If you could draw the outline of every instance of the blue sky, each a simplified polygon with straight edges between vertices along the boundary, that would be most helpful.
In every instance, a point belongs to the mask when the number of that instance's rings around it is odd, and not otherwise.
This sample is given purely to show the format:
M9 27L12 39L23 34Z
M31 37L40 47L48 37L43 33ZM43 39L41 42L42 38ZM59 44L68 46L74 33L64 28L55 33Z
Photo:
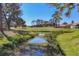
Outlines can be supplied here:
M25 20L27 25L31 25L32 20L40 19L44 20L48 20L52 18L51 15L57 10L55 8L47 4L43 3L24 3L26 4L22 4L21 9L23 12L22 18ZM61 23L65 22L65 21L69 23L73 20L76 22L78 22L79 20L79 13L76 12L77 9L76 8L72 10L72 13L70 18L68 18L63 15L62 16L63 20L61 20Z

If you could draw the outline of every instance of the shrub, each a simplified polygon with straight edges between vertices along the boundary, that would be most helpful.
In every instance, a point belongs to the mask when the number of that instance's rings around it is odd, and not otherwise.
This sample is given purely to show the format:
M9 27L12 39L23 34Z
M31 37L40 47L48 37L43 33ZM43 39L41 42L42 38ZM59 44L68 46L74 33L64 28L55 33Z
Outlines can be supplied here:
M23 39L27 40L28 39L32 37L31 35L23 35Z
M26 41L32 37L31 35L15 35L17 36L9 37L8 41L9 39L10 43L15 44L15 45L24 41Z

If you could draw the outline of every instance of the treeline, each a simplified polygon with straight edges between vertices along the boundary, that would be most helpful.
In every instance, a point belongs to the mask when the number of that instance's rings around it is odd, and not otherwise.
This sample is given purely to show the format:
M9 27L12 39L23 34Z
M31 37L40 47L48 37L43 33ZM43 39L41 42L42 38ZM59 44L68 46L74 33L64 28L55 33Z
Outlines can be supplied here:
M39 27L40 26L52 26L58 28L60 25L60 20L62 20L62 17L61 17L59 12L57 10L55 13L51 15L52 18L48 21L41 20L39 19L32 21L33 26Z
M55 27L59 27L60 21L61 19L62 21L62 15L64 15L66 17L70 18L72 13L72 10L75 10L76 7L76 12L79 12L79 4L77 3L49 3L49 5L55 8L56 8L56 10L52 16L52 20L49 21L45 21L38 19L31 22L33 23L32 26L40 27L38 26L50 26L51 25ZM62 24L67 24L67 22L66 22Z

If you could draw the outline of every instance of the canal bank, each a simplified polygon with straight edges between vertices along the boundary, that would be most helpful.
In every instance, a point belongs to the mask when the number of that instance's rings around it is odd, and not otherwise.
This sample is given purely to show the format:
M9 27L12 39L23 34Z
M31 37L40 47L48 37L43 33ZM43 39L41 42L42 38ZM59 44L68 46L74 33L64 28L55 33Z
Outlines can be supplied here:
M28 46L24 45L27 46L25 48L21 48L21 55L28 56L28 55L31 56L62 56L63 55L62 52L61 52L59 47L57 46L59 45L53 44L57 42L55 41L51 43L46 40L52 40L50 39L52 38L48 39L50 38L45 39L47 38L45 36L47 35L44 36L35 36L34 38L30 39L26 42L24 43L27 43ZM44 34L44 33L43 32L43 34ZM49 35L49 37L50 37L50 36Z
M20 32L19 30L19 35L13 36L14 37L9 37L9 42L11 43L7 44L4 44L1 48L0 50L1 54L0 55L2 55L9 56L7 55L12 56L24 56L22 55L26 56L30 55L28 56L59 56L64 55L64 54L59 45L56 39L57 36L61 34L66 33L73 32L71 31L64 31L60 30L62 31L48 31L44 32L46 31L42 32L44 31L40 32L31 32L33 31L26 33L22 31ZM35 45L31 44L32 45L28 44L28 40L29 41L32 40L34 41L32 43L34 42L38 44L33 44ZM48 44L44 43L44 44L41 43L40 45L39 42L48 42ZM41 40L38 39L41 38ZM33 40L34 38L36 40Z

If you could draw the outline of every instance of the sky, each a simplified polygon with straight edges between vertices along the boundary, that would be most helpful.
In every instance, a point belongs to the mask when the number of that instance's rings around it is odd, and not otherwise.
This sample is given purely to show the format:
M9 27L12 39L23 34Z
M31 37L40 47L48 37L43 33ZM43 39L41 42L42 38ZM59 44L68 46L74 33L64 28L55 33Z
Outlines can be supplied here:
M48 5L50 4L40 3L23 3L21 7L22 13L24 15L20 16L25 20L27 25L32 25L32 21L35 20L40 19L48 21L49 20L53 17L51 17L52 15L52 13L53 15L56 10L56 8L52 6ZM72 11L70 18L64 16L64 13L62 16L62 21L61 19L60 23L66 22L70 23L73 19L74 22L79 22L79 13L75 11L77 11L77 8L74 8Z

